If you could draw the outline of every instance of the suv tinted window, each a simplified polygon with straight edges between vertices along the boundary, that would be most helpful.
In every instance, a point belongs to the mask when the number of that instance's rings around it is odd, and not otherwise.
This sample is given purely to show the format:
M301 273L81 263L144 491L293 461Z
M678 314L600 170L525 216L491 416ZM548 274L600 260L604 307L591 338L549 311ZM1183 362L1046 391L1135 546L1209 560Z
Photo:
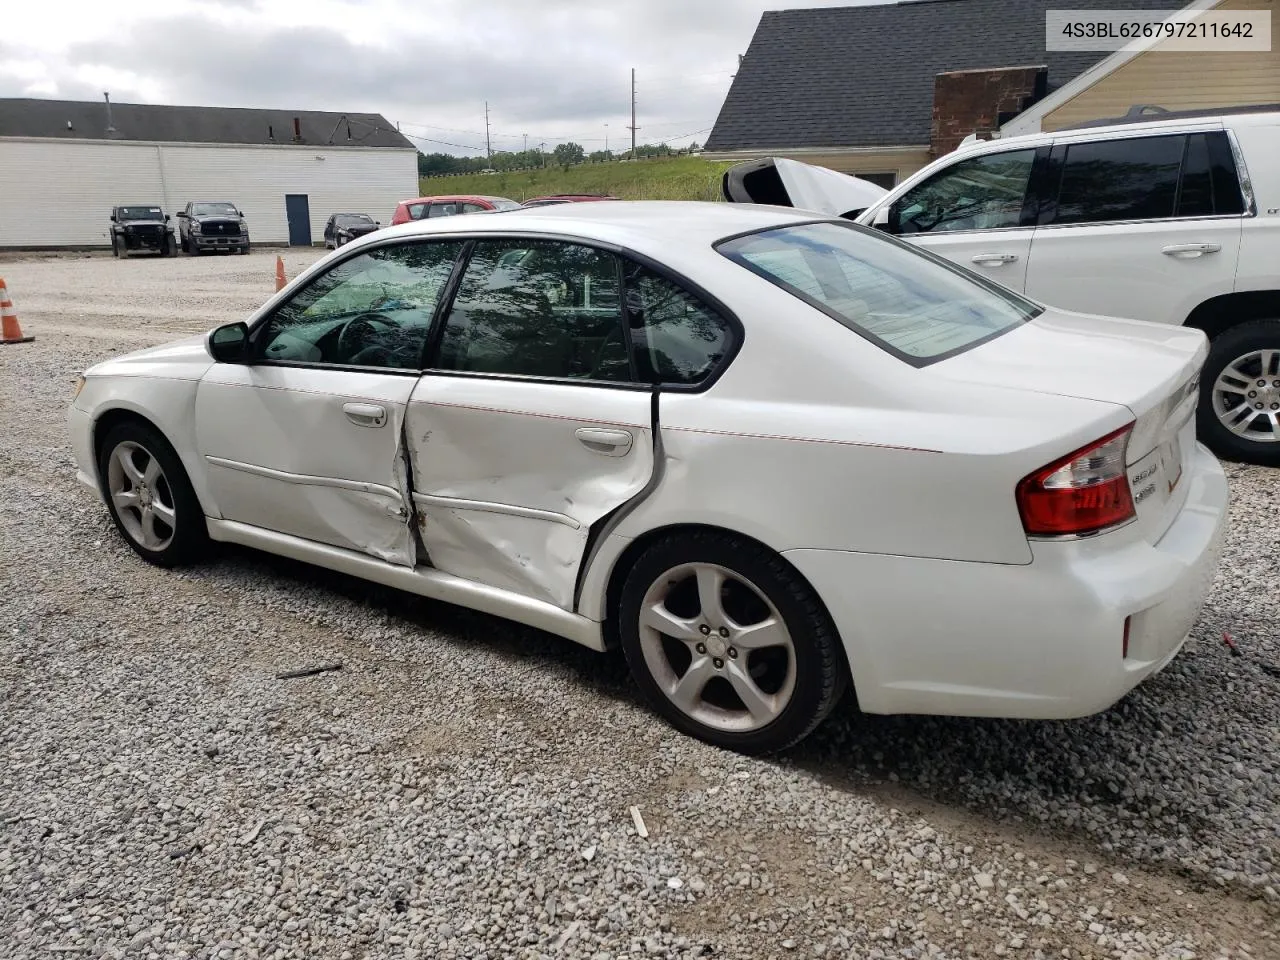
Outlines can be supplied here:
M644 381L674 384L696 384L707 378L724 358L732 342L731 328L724 318L678 285L643 266L628 263L626 281L628 309L633 319L632 335L639 375Z
M1178 135L1068 144L1066 148L1054 223L1080 223L1167 218L1173 216L1185 137Z
M891 232L903 234L1016 227L1021 221L1023 206L1035 156L1034 148L976 157L961 161L941 171L907 192L893 204L890 213Z
M255 336L260 357L268 360L418 370L434 310L462 245L453 241L408 244L374 249L341 262L307 284L273 314L260 334Z
M632 375L622 318L617 257L610 253L582 245L555 241L483 240L476 243L445 326L436 365L437 369L576 379L629 381Z

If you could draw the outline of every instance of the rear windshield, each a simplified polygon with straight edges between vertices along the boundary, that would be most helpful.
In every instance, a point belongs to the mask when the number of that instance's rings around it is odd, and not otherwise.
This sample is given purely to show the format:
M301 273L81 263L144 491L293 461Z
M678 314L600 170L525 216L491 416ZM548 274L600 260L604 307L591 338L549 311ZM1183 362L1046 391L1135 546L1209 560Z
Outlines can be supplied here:
M866 228L844 223L813 223L767 230L723 241L716 247L722 254L816 308L907 362L920 366L960 353L1015 327L1041 312L1042 308L1020 296L963 271L939 257Z

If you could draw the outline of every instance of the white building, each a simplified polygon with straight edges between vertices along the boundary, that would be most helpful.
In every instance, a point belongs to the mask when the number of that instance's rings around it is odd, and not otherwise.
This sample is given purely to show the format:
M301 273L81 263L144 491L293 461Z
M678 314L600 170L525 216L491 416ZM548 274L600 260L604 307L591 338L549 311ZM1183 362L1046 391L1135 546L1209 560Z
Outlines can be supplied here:
M253 243L320 244L325 221L335 212L367 213L387 225L399 200L418 196L417 151L382 115L368 114L172 106L0 98L0 248L79 247L109 246L109 216L113 205L159 202L171 217L192 200L233 202L245 213Z

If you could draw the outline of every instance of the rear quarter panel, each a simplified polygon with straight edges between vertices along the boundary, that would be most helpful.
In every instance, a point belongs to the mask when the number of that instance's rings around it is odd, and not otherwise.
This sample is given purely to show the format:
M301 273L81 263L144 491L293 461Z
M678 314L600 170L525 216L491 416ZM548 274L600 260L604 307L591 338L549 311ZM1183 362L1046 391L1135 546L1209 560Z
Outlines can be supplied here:
M1241 248L1236 277L1236 291L1280 290L1280 122L1259 122L1264 118L1237 118L1230 126L1242 152L1253 189L1257 208L1256 216L1243 218Z

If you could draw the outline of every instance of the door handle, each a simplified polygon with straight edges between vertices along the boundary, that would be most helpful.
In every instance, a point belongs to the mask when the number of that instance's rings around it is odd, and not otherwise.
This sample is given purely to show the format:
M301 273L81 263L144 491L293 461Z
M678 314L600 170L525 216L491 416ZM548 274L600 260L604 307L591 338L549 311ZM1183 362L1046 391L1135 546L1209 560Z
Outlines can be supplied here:
M1212 243L1185 243L1164 246L1161 253L1181 259L1187 259L1199 257L1205 254L1218 252L1222 249L1220 244Z
M985 265L1001 265L1014 262L1018 259L1017 255L1009 254L988 253L984 254L979 254L972 257L972 262Z
M383 426L386 422L386 409L382 405L354 402L343 403L343 411L349 421L358 426L375 428Z
M617 429L589 428L580 428L575 431L576 438L588 449L606 456L618 457L626 455L631 448L634 438L629 431Z

